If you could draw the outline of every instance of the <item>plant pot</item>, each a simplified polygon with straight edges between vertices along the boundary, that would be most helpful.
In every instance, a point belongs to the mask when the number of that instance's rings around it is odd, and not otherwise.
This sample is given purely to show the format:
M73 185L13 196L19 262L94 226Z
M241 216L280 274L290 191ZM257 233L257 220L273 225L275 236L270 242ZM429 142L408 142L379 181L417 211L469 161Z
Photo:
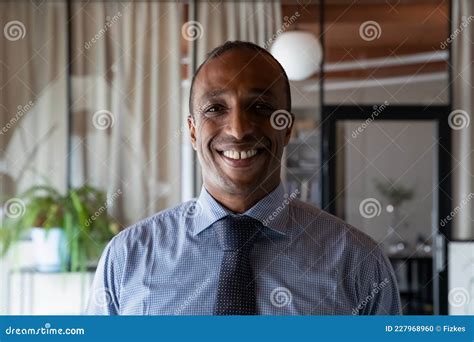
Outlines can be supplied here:
M35 227L31 229L31 236L36 259L36 267L39 272L57 272L61 271L61 264L62 260L65 260L66 254L66 237L63 229L59 228L51 228L47 229Z

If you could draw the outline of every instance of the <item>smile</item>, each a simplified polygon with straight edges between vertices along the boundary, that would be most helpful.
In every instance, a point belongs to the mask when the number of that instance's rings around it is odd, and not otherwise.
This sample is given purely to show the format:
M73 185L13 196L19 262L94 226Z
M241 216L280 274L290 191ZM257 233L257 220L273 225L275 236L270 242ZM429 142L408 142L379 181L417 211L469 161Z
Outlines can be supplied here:
M246 168L253 167L259 158L263 154L264 148L251 148L246 150L242 150L235 148L228 147L227 149L220 150L216 150L223 160L226 165L232 168Z
M253 150L243 151L227 150L222 152L223 155L228 158L236 160L250 158L254 156L259 152L255 149L251 149Z

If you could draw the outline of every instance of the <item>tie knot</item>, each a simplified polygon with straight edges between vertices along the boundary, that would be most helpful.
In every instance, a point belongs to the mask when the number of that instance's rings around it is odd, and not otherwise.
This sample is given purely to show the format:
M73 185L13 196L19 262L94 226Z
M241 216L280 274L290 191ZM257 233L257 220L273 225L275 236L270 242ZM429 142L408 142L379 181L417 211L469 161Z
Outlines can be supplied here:
M214 223L213 227L214 227L220 246L225 251L243 249L250 249L263 226L261 222L248 216L233 216L229 215Z

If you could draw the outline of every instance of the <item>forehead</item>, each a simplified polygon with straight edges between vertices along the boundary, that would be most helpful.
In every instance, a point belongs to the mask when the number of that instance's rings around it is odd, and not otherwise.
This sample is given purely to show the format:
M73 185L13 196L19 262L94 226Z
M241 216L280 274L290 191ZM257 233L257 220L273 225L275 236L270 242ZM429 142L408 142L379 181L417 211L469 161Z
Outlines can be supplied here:
M239 94L244 94L258 90L267 94L284 98L285 90L285 80L283 75L279 66L271 57L253 50L243 49L228 51L221 55L208 61L201 69L195 81L195 95L197 99L217 91L227 91Z

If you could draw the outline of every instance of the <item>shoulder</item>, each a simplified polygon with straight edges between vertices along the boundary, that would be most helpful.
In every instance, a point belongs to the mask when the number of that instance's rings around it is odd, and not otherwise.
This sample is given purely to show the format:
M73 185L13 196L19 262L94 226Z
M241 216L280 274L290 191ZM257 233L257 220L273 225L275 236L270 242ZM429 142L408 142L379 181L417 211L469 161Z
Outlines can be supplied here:
M146 246L156 241L163 243L168 239L176 235L181 230L185 228L183 222L191 209L194 206L196 199L192 199L161 211L134 224L126 228L113 237L110 244L114 249L119 249L123 247L138 246Z
M360 230L341 219L315 206L297 199L290 202L290 215L294 222L298 222L300 229L302 229L316 241L336 252L343 253L347 256L356 259L375 259L374 261L385 263L385 257L380 245L369 236Z
M339 273L360 280L360 287L366 286L370 287L374 282L379 283L383 280L389 279L392 284L396 284L392 266L384 252L382 246L365 233L341 219L317 207L295 199L291 204L290 216L292 216L294 222L298 222L300 227L304 230L305 234L299 234L307 250L318 250L315 254L324 256L326 262L335 265Z

